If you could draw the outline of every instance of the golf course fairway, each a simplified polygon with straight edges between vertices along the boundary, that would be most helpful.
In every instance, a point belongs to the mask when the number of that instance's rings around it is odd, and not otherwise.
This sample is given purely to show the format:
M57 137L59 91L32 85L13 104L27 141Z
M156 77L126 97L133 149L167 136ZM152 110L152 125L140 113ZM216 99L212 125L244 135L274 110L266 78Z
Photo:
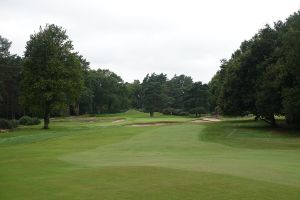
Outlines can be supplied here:
M147 114L135 112L103 116L92 117L74 117L51 119L50 130L43 130L42 125L28 126L22 126L11 132L0 133L0 200L60 200L114 200L118 199L139 200L236 200L300 200L300 135L296 132L270 128L263 122L246 119L236 119L217 121L196 121L192 118L157 115L153 118L149 118Z

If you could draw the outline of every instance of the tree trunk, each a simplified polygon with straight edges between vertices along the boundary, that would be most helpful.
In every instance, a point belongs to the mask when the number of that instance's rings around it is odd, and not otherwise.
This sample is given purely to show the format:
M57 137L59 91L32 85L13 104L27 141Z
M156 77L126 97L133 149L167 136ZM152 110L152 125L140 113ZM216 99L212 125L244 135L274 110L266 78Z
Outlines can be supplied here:
M274 127L277 127L277 125L274 115L272 115L267 118L261 118L262 120Z
M154 117L154 112L152 111L150 111L150 117Z
M69 115L72 116L76 115L74 110L75 110L73 105L71 103L69 106Z
M50 118L50 113L49 106L46 106L44 116L44 127L42 128L47 129L49 128Z
M79 103L77 101L75 104L75 113L77 117L79 114Z
M278 126L277 125L274 115L271 117L271 125L274 127Z
M44 118L44 129L48 129L49 127L50 120L49 117L50 119L49 114L46 115L45 113Z

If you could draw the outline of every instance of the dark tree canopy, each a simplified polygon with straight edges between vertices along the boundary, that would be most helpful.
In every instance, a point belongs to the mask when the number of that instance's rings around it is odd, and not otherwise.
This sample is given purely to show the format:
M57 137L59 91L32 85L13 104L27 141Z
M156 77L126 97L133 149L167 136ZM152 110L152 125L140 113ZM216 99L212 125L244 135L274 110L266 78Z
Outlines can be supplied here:
M44 128L48 128L50 114L55 108L60 107L76 100L81 92L83 83L82 78L82 71L79 58L76 53L73 53L73 46L71 41L66 34L66 31L61 27L51 24L53 25L48 25L44 28L40 28L39 32L30 36L30 40L27 42L24 60L24 66L22 84L22 91L24 104L35 109L37 109L44 113Z
M284 22L279 21L275 23L273 28L267 25L262 29L251 39L242 43L240 47L232 56L228 61L222 62L220 71L214 77L210 83L210 89L211 101L217 111L226 115L242 115L253 114L274 126L276 126L275 115L284 115L288 123L296 124L300 124L300 67L300 52L300 11L292 15Z
M13 55L9 51L12 43L5 38L0 35L0 118L14 119L20 116L21 110L21 106L19 102L19 98L20 92L19 87L20 87L21 65L21 59L19 56Z
M204 113L245 116L250 114L271 124L276 127L275 116L285 116L286 122L294 125L300 124L300 10L292 15L285 22L279 21L272 26L268 24L250 39L242 42L239 48L232 54L230 58L221 60L220 70L214 76L208 84L193 81L191 77L184 75L175 75L169 80L166 74L151 73L145 76L142 82L136 80L131 83L124 82L120 76L108 69L91 69L90 64L82 55L74 51L72 43L63 28L52 24L40 29L37 33L32 34L26 46L24 57L10 54L11 42L0 35L0 118L14 119L26 115L44 117L44 127L48 128L50 116L109 113L121 112L132 108L147 112L152 116L157 112L172 115L187 115L194 114L198 116Z
M185 101L185 106L187 110L191 113L196 115L197 118L198 114L200 116L201 114L208 113L209 109L209 89L207 84L202 84L202 82L195 82L192 86L190 90L188 90Z
M81 114L86 113L112 113L119 112L123 110L128 109L129 105L129 101L128 97L129 93L127 85L123 81L118 75L108 70L103 70L100 69L96 70L91 70L87 71L84 77L85 83L85 88L84 92L81 97L80 104L81 102L80 111Z
M149 74L145 77L142 84L143 96L142 98L143 102L143 106L145 110L145 111L149 112L151 117L153 117L155 111L161 111L165 105L166 98L165 93L165 87L167 79L166 75L164 74L156 74L154 73L150 75Z
M168 103L167 107L175 109L179 109L183 110L184 108L184 103L186 94L188 90L190 90L193 84L193 81L191 77L183 75L178 75L180 76L175 75L173 78L168 81L166 86L167 88Z

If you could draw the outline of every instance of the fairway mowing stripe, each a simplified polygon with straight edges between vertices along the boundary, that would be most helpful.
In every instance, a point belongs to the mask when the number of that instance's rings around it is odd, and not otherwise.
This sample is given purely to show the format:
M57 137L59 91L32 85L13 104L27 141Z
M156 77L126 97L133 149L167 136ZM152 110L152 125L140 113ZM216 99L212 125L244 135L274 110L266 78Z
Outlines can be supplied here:
M286 173L284 169L280 169L284 163L272 159L271 163L264 158L264 156L271 156L276 153L275 157L283 157L287 152L280 151L256 150L232 147L227 145L207 141L199 140L199 134L201 136L206 125L186 123L183 124L177 124L170 126L160 126L140 133L126 140L87 151L69 154L59 157L62 160L80 166L84 166L93 168L115 166L153 166L194 171L200 171L225 174L275 183L281 183L289 185L300 185L300 173L295 173L291 176ZM137 130L143 130L142 128Z

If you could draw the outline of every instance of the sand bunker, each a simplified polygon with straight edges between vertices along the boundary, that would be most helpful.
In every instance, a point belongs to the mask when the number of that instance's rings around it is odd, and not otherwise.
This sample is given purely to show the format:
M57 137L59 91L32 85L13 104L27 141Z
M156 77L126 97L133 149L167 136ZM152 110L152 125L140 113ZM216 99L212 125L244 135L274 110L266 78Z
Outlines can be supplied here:
M82 118L76 118L77 121L82 122L96 122L101 121L101 119L94 117L86 117Z
M179 123L177 122L157 122L155 123L143 123L129 124L131 126L136 127L140 127L155 126L160 126L174 124Z
M117 123L124 122L126 120L124 119L118 119L112 122L113 123Z
M203 118L204 121L217 122L222 121L220 119L216 118Z
M191 122L196 123L208 123L215 122L219 122L222 120L215 118L201 118L203 119L198 119Z

